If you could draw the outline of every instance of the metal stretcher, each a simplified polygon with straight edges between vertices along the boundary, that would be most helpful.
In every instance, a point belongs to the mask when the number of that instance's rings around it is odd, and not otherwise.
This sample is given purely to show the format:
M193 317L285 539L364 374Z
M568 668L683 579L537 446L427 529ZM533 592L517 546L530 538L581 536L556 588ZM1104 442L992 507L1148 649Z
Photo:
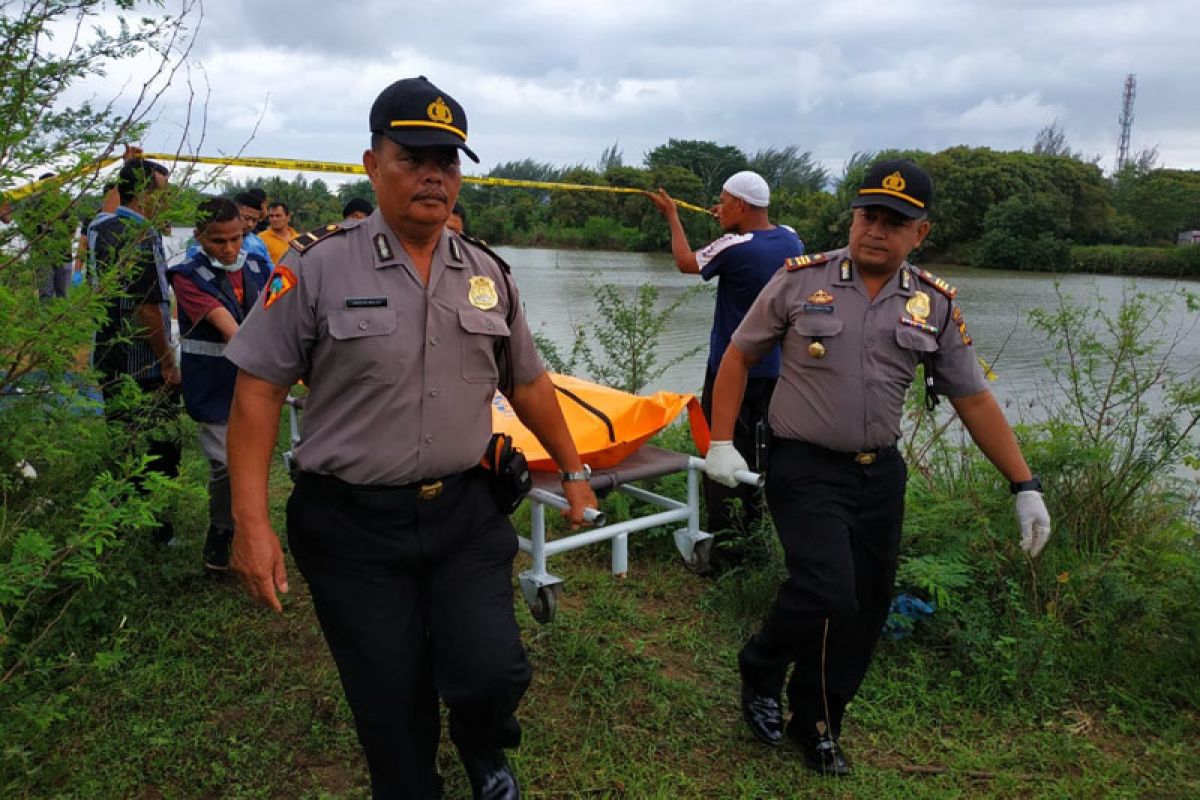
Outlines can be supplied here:
M528 496L531 506L530 538L519 536L520 549L533 557L532 567L518 575L521 590L535 620L546 624L553 619L564 580L547 571L547 561L551 556L604 541L612 541L612 574L622 576L628 572L628 536L632 533L674 523L683 523L674 533L675 545L687 566L698 572L707 570L713 537L699 527L699 479L705 463L703 459L650 445L644 445L616 466L591 472L590 484L599 498L614 490L663 510L608 526L601 511L585 515L596 527L547 542L545 508L567 509L556 473L533 472L534 487ZM686 500L680 501L634 486L633 482L657 478L687 470ZM735 476L744 483L761 486L764 479L758 473L743 471Z
M546 537L546 508L568 509L556 472L532 471L533 487L527 497L531 505L529 538L518 536L520 550L531 555L533 566L519 574L520 587L534 619L543 624L553 620L564 580L548 571L547 562L551 556L605 541L612 541L612 574L622 576L628 572L628 534L674 523L683 523L674 533L675 545L687 566L698 573L708 568L713 536L700 528L699 503L700 474L705 464L702 458L650 445L643 445L617 465L592 471L589 482L600 499L615 490L662 510L644 516L608 525L602 511L589 509L584 518L594 527L548 541ZM686 498L682 501L663 496L634 485L636 481L650 480L683 471L687 472ZM287 397L290 442L293 448L300 440L299 416L303 408L303 398ZM756 472L742 471L735 476L744 483L761 486L764 478ZM290 475L295 478L295 462L290 448L282 456Z

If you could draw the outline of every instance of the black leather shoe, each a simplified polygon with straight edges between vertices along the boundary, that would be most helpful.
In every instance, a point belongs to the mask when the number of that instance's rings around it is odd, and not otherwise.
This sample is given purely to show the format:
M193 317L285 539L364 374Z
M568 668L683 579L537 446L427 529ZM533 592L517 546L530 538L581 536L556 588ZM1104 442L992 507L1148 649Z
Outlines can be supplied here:
M851 767L837 740L828 736L808 737L799 743L803 754L804 763L807 767L823 776L845 777L851 774Z
M519 800L520 792L518 784L501 750L486 754L463 755L463 762L469 778L475 800Z
M757 739L769 745L776 746L783 740L783 721L780 703L777 698L761 694L744 685L741 694L741 707L743 719Z

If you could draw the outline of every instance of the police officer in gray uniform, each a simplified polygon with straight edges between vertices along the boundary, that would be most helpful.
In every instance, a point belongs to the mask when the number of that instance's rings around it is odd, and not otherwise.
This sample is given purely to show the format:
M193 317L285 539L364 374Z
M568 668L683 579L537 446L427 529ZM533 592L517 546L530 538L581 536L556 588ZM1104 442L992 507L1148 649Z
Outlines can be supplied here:
M788 668L795 664L787 688L791 716L785 733L801 747L807 766L824 775L846 775L851 770L838 741L843 712L864 677L890 605L899 549L907 472L897 448L903 402L918 364L924 363L930 393L947 396L977 445L1010 482L1020 523L1022 549L1036 557L1049 537L1050 525L1038 479L1032 474L995 399L987 388L952 287L905 260L928 234L933 187L929 177L909 160L886 160L871 167L855 198L849 245L842 250L790 259L765 287L732 338L716 378L712 439L729 439L749 367L778 342L782 347L782 372L768 413L773 436L768 465L767 500L786 558L788 573L762 626L739 653L743 717L755 735L768 744L780 744L785 734L780 699ZM712 447L705 462L709 476L730 486L745 462L733 447Z
M288 584L281 547L268 519L267 478L282 404L292 383L302 378L310 389L295 459L300 469L287 511L289 541L297 564L309 585L319 620L340 673L369 767L374 798L441 797L441 779L435 767L439 730L438 696L448 707L450 735L459 751L476 797L515 798L520 794L502 751L518 744L521 731L513 714L531 678L513 612L511 566L519 542L493 497L488 474L478 466L491 436L491 401L499 383L522 421L535 433L559 464L574 526L596 502L533 341L508 269L482 247L447 231L444 225L461 187L459 151L479 161L466 144L467 118L457 101L422 77L398 81L380 93L370 112L371 147L362 158L378 198L378 208L365 220L330 226L294 239L256 306L224 353L240 368L228 433L236 531L231 565L254 597L277 611Z

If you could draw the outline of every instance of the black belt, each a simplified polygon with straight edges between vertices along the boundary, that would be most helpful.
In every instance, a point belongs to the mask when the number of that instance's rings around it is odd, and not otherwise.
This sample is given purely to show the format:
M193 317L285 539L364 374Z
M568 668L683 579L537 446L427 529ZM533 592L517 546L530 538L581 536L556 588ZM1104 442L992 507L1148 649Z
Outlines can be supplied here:
M884 460L899 456L899 449L894 445L876 449L853 452L837 451L826 448L804 441L779 437L775 437L771 447L781 447L798 452L833 461L844 462L850 462L865 466Z
M396 509L419 501L431 501L445 494L460 490L474 469L440 478L423 480L403 485L366 485L352 484L330 475L302 471L297 475L295 483L297 489L315 491L336 497L353 505L383 510Z

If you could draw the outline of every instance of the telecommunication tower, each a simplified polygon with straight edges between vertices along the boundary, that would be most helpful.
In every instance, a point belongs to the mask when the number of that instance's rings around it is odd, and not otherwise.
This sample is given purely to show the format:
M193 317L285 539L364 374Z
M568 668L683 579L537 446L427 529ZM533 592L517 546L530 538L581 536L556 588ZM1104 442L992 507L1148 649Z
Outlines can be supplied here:
M1136 75L1130 72L1125 79L1121 116L1119 120L1119 136L1115 172L1120 172L1128 162L1130 137L1133 121L1133 108L1136 92Z

